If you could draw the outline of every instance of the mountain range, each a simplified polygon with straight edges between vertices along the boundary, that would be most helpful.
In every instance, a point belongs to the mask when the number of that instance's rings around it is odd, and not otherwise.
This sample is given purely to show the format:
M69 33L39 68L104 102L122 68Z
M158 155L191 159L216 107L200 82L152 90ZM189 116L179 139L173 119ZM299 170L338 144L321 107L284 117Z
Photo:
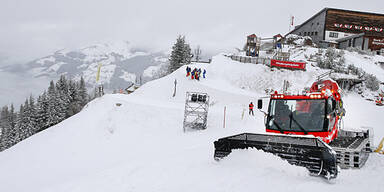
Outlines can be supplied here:
M60 75L65 75L70 79L79 80L82 76L86 82L87 90L92 90L96 85L103 84L106 94L114 90L126 88L136 82L143 83L157 78L162 67L167 65L168 61L168 55L164 52L157 52L141 49L131 43L124 41L112 42L96 44L89 46L73 50L65 49L57 51L47 56L33 60L24 64L18 65L11 65L0 67L0 81L3 82L0 86L0 106L7 105L12 103L18 105L22 103L31 94L35 96L40 95L44 89L48 87L50 80L57 80ZM95 82L99 64L101 65L99 82Z
M124 41L111 43L97 44L83 48L74 50L59 50L48 56L34 60L26 64L25 70L34 77L40 77L44 76L50 78L56 78L61 75L65 75L70 78L78 80L82 76L89 88L94 87L98 84L103 84L105 88L110 90L129 87L127 86L140 80L144 82L153 79L157 69L166 64L168 60L168 58L166 54L162 52L151 52L135 48L131 43ZM101 66L100 71L100 77L98 82L96 82L96 76L99 64Z

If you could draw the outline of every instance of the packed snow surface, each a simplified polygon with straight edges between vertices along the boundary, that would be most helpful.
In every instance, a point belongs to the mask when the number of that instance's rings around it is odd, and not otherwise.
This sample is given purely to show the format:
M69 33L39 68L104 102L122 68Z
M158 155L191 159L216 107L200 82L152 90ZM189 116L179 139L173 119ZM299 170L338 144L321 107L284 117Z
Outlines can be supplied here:
M342 170L336 179L329 181L322 178L309 176L305 168L291 165L275 156L255 150L236 150L231 155L217 163L213 158L213 142L219 138L243 132L264 133L263 114L255 110L255 116L248 116L247 107L250 101L256 102L258 98L265 95L265 88L280 90L285 79L293 82L292 91L310 86L316 75L322 72L312 68L306 72L298 71L294 72L274 69L273 71L266 66L234 62L223 56L216 56L211 64L195 64L190 66L207 70L207 78L198 82L185 77L185 66L167 76L145 84L131 95L116 94L106 95L91 102L78 114L51 128L29 138L0 154L0 191L8 192L47 192L51 191L60 192L111 191L115 192L140 191L189 191L193 192L200 191L319 191L382 191L384 176L384 155L371 154L364 168ZM360 96L351 94L344 98L347 112L344 122L346 128L358 128L368 126L374 128L376 140L384 136L383 122L384 110L371 102L362 100ZM210 96L210 105L207 129L202 131L189 131L184 134L182 126L186 91L207 92ZM172 97L175 78L177 81L177 95ZM223 128L223 108L226 107L226 124ZM269 100L264 100L264 111Z

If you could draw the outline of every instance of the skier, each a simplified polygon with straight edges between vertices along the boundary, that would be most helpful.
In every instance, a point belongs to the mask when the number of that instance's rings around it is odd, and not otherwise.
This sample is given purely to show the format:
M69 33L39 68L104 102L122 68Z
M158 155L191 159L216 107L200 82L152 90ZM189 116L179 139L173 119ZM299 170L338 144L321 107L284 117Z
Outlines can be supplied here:
M205 78L206 70L204 68L203 74L203 78Z
M253 108L254 106L252 102L249 104L249 114L250 116L252 112L253 117L254 115Z

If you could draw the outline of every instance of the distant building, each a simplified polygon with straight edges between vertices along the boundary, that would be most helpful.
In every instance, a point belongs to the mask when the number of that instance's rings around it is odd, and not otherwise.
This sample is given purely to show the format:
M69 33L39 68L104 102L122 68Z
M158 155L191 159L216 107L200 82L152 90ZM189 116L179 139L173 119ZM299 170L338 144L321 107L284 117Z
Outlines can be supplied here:
M246 49L246 56L250 56L255 57L259 56L260 44L260 38L259 38L254 34L250 34L252 35L247 36Z
M298 26L288 34L296 34L302 36L310 36L313 40L316 43L321 47L328 47L335 44L340 48L355 47L360 48L363 50L371 50L379 52L382 49L384 49L384 14L372 13L347 10L329 8L325 8L313 16L302 24Z
M254 34L252 34L247 36L247 41L245 46L246 56L257 57L259 56L259 52L261 47L261 42L264 40L272 40L272 49L280 49L282 48L281 39L284 37L280 34L275 35L271 38L262 38L258 37Z

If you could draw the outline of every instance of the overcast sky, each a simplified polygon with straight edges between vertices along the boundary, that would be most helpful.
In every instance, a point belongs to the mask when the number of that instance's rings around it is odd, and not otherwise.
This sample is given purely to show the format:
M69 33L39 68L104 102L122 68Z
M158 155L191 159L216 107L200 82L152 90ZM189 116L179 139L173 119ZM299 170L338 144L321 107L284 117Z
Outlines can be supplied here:
M127 40L141 47L157 50L167 50L172 46L178 34L186 35L187 40L192 46L201 45L202 50L213 54L221 51L232 50L236 47L242 47L246 35L254 33L263 37L268 37L278 33L284 34L288 31L290 15L295 16L295 25L301 23L325 7L339 8L373 12L384 13L384 5L383 0L335 0L331 1L313 0L283 0L279 1L275 0L260 1L256 0L235 0L229 1L219 0L72 0L0 0L0 65L12 62L24 62L50 54L57 50L65 48L69 49L78 48L93 44L112 41Z

